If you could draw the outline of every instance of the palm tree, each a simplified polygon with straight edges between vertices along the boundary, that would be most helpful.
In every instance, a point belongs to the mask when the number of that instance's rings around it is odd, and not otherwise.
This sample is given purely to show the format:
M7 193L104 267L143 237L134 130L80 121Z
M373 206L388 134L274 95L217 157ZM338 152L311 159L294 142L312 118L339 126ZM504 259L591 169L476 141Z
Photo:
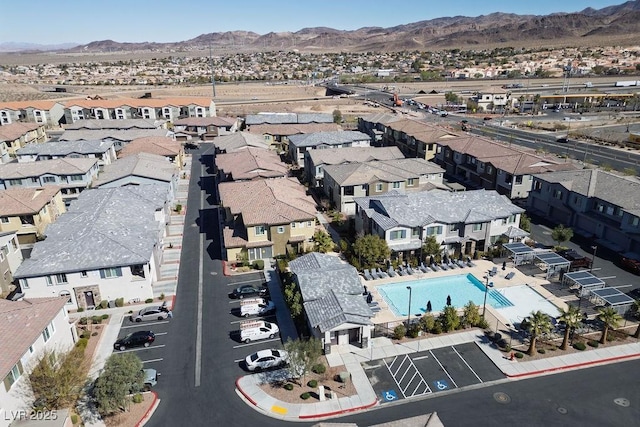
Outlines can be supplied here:
M561 347L559 347L563 350L567 350L569 342L569 338L572 333L576 327L580 324L582 320L582 316L578 307L569 305L567 310L559 309L560 313L559 320L565 323L565 328L563 341Z
M526 318L526 329L531 335L529 348L527 352L530 356L534 355L536 350L536 341L539 336L545 333L549 332L552 326L549 316L545 313L539 310L531 313L531 315Z
M635 300L633 304L633 305L632 309L635 314L636 318L640 319L640 300ZM640 323L639 321L638 327L635 332L633 336L635 338L640 338Z
M602 344L606 343L607 335L610 328L617 328L622 317L611 307L606 307L598 310L599 312L597 316L604 324L600 342Z

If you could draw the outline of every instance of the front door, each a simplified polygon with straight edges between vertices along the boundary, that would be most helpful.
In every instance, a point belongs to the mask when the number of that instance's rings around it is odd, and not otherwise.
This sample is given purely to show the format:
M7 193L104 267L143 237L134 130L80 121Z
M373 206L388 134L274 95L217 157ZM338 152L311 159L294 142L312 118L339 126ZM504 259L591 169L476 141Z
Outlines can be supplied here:
M85 291L84 294L86 303L86 307L95 307L95 304L94 295L92 291Z

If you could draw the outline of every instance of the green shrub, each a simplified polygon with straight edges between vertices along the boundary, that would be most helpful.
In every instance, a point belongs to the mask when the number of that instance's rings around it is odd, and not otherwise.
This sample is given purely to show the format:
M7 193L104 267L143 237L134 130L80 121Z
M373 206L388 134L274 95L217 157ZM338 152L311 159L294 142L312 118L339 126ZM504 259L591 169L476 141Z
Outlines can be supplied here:
M79 416L76 414L71 414L70 418L73 425L74 425L78 424L79 420Z
M104 314L101 316L103 320L105 320L109 318L109 315L108 314Z
M300 397L304 400L305 400L309 399L311 395L310 394L309 392L305 392L300 395Z
M290 383L286 383L288 384L285 384L283 388L286 390L290 391L293 390L294 386L294 385Z
M116 306L119 307L123 307L124 305L124 299L122 296L121 298L117 298L115 301Z
M322 374L326 372L326 367L324 364L320 363L315 365L312 368L312 372L316 373L317 374Z
M509 344L506 344L504 347L503 351L506 352L510 352L511 350L511 348Z
M407 332L407 334L410 338L414 338L418 337L419 333L421 328L420 328L419 324L414 324L413 323Z
M407 332L406 328L403 324L399 324L394 328L393 335L395 339L399 340L403 338L406 334Z
M518 359L522 359L524 356L524 354L520 352L517 352L513 355Z
M489 327L489 325L486 319L482 319L478 322L477 327L478 327L482 329L485 329Z
M257 260L253 262L252 267L257 270L263 270L264 268L264 260Z
M165 299L165 295L166 294L162 293L161 294L159 297L160 300L164 300Z
M100 324L102 321L102 316L99 316L95 315L91 317L91 320L92 324Z
M317 380L313 379L314 380L310 380L307 384L308 386L312 388L316 388L318 384Z
M89 320L85 317L83 317L79 319L78 322L79 325L86 325L88 321Z
M182 209L182 205L179 203L175 205L175 211L179 213L180 213Z
M610 342L615 340L616 338L614 334L608 334L606 340L606 341Z
M108 306L108 301L106 300L102 300L98 305L96 308L99 309L106 309Z
M84 312L84 308L83 307L79 307L77 310L77 312Z
M151 303L153 302L153 298L147 298L145 301L145 303Z
M86 348L86 347L88 343L88 338L83 338L85 337L81 338L76 342L75 346L79 348Z
M133 397L132 399L134 404L142 403L144 399L143 398L142 394L138 393L136 393Z
M443 327L441 322L436 322L431 332L434 334L441 334L443 331Z
M547 351L543 348L541 348L536 351L540 354L545 354L546 352Z
M588 345L592 347L597 348L599 346L599 342L595 340L590 340L589 342L588 340Z
M577 342L572 346L576 349L582 351L586 349L586 346L584 342Z

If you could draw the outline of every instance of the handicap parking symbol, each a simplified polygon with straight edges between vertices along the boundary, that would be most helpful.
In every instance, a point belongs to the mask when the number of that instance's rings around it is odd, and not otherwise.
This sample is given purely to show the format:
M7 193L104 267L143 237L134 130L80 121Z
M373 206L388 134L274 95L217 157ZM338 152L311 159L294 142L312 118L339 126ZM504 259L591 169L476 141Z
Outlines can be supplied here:
M440 380L432 382L434 385L436 390L441 391L445 390L449 388L449 386L446 380Z
M387 402L394 401L398 399L397 395L395 391L396 390L387 390L389 391L384 391L381 393L382 395L383 400Z

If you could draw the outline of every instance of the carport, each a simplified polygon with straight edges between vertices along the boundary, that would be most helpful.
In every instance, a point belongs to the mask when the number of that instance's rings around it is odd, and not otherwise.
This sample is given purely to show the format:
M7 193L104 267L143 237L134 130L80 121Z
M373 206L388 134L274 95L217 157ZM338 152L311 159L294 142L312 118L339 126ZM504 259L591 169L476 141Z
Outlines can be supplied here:
M534 253L534 249L520 242L511 243L503 244L503 248L510 252L509 257L513 259L515 266L531 263L535 257Z
M575 272L565 273L562 279L562 285L568 285L572 288L577 287L579 290L579 296L587 296L592 290L605 288L605 284L602 280L587 271L577 271Z
M612 307L618 314L623 315L633 304L635 300L616 288L604 287L605 288L592 290L591 293L592 297L589 299L597 306Z
M544 252L542 253L536 253L535 256L536 260L538 261L537 264L543 264L546 269L546 278L548 279L563 270L567 272L569 271L571 262L554 252Z

